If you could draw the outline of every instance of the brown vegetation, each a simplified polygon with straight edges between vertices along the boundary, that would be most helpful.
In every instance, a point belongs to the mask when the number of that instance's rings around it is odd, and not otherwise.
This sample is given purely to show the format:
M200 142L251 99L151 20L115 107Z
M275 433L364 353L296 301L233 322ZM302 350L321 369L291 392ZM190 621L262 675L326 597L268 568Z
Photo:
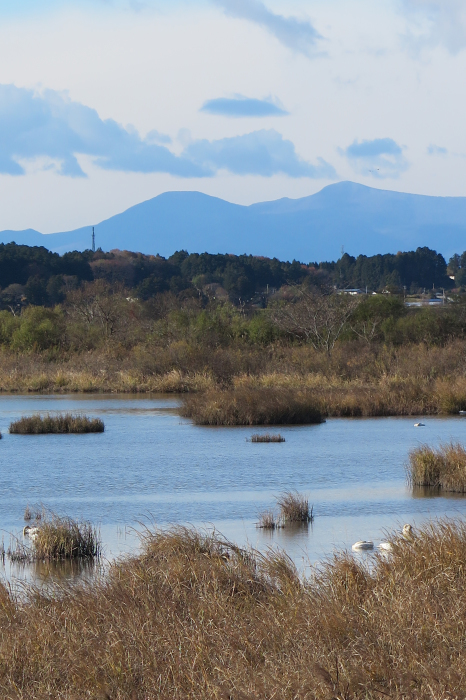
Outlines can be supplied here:
M322 416L310 392L297 391L289 389L255 388L240 387L235 390L212 391L184 398L181 414L192 419L197 425L222 425L226 426L245 425L313 424L323 422Z
M415 541L394 540L393 552L372 558L370 568L346 555L336 556L312 578L303 582L286 555L248 553L217 539L182 530L147 537L142 555L113 565L107 578L91 584L48 591L29 589L29 602L16 602L6 588L1 586L0 686L2 698L59 699L163 700L295 698L302 700L374 700L384 696L399 700L466 697L466 655L461 612L466 606L464 563L466 556L466 526L462 523L439 523L420 530Z
M308 498L299 493L290 491L280 495L277 499L277 503L280 508L280 518L285 524L290 523L308 523L313 521L313 512L312 507L310 510Z
M452 492L466 493L466 449L459 443L442 444L437 450L426 445L411 450L409 457L408 478L414 486L425 486Z
M268 433L264 434L254 434L251 438L251 442L256 443L281 443L285 442L285 438L279 434L271 434Z
M92 419L86 416L82 415L63 414L53 415L48 414L44 416L36 415L22 418L10 423L9 432L13 434L30 435L35 434L68 434L99 433L104 432L104 424L102 420L97 418Z

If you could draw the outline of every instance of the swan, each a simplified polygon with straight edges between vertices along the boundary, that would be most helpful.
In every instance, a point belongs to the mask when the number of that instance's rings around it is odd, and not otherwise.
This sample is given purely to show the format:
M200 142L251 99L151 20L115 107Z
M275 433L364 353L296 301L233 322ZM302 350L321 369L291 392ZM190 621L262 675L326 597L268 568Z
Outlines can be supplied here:
M410 524L406 524L403 526L402 533L403 537L408 540L412 541L414 539L413 532L413 528Z
M39 528L37 527L32 527L28 525L26 525L23 529L23 536L28 538L33 541L36 539L39 533Z
M425 424L424 424L420 422L416 423L415 422L414 427L425 427Z
M372 550L374 547L374 543L371 541L359 541L352 545L352 549L353 551L366 550Z
M385 551L392 551L393 549L393 547L391 543L389 542L382 542L376 547L380 550Z

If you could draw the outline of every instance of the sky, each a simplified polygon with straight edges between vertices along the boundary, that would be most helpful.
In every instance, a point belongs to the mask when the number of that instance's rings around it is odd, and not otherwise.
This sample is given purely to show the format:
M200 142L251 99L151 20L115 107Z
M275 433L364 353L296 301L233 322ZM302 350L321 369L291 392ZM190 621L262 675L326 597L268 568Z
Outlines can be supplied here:
M170 190L196 190L240 204L310 195L335 182L350 180L381 189L442 196L466 196L466 81L466 0L200 0L2 0L0 7L0 230L33 228L47 234L95 224L140 202Z

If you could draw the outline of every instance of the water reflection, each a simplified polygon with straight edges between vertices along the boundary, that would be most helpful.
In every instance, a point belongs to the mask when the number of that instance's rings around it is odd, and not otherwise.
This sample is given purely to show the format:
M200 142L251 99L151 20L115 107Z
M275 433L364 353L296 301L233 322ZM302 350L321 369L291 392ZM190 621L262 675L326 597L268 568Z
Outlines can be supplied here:
M412 486L412 497L415 499L430 499L441 498L447 500L457 500L462 501L466 499L466 494L446 491L442 489L428 486Z

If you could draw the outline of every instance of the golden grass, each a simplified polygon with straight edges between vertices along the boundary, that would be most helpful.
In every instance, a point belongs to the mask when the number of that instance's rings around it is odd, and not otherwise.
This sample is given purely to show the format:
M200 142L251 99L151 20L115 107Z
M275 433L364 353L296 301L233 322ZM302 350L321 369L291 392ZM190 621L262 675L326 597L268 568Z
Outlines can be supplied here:
M409 456L408 476L411 483L415 486L426 486L452 492L466 493L466 450L460 443L443 444L437 449L424 445L410 451Z
M301 580L290 560L284 554L246 552L216 538L181 529L147 536L142 555L114 564L108 576L91 584L45 590L26 589L28 601L16 601L4 586L0 586L0 690L4 700L84 699L139 700L262 700L269 697L287 700L373 700L388 697L394 700L463 699L466 682L466 652L463 619L466 606L466 525L461 522L442 522L420 529L414 542L394 539L393 551L383 556L375 555L369 568L349 555L335 556L308 580Z
M313 510L309 506L309 501L307 497L294 491L282 493L277 499L277 503L280 508L280 519L284 524L293 523L308 523L313 521Z
M70 434L99 433L104 432L104 424L102 420L98 418L92 418L82 415L73 415L68 413L53 415L47 414L43 416L39 415L24 417L15 421L10 424L9 431L12 434L30 435L35 434Z

